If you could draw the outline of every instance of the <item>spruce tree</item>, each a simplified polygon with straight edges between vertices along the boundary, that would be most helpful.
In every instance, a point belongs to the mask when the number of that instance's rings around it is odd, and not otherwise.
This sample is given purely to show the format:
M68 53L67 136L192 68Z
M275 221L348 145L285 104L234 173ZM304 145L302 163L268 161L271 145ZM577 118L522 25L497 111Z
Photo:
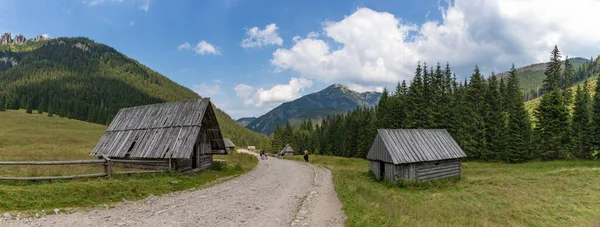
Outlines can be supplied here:
M590 100L587 79L583 85L578 85L576 90L575 99L575 104L574 108L573 119L571 132L573 133L572 137L575 143L573 147L575 152L573 155L581 159L587 159L591 158L590 136L589 138L589 134L593 132L590 130L591 126L590 115Z
M482 159L485 160L497 160L500 156L501 153L504 148L504 140L503 136L504 126L503 111L498 81L496 76L493 73L489 80L486 96L487 108L485 118L485 122L486 130L485 128L486 137L487 153L483 154Z
M389 128L392 124L391 110L393 103L391 102L393 102L386 88L384 88L376 109L377 123L377 128L382 129Z
M410 108L407 108L407 128L424 128L425 124L425 114L424 107L425 109L424 98L424 87L422 75L423 71L421 67L420 63L418 63L413 80L409 87L408 95L407 100L407 106Z
M570 128L569 125L569 111L565 102L564 93L560 86L560 77L561 57L556 45L551 56L551 60L548 64L545 72L546 78L543 86L545 93L541 98L540 103L535 111L535 115L537 121L535 130L539 157L543 160L554 160L567 158L568 154L567 150L570 144L568 140L570 136L568 132Z
M486 86L478 67L476 66L466 89L465 101L466 101L468 107L464 116L465 120L463 124L465 136L466 138L463 145L463 148L469 157L475 159L481 159L487 152L485 127L484 117L485 113L484 111L487 104L484 95L486 92Z
M590 141L596 151L596 155L600 160L600 78L597 78L596 83L595 92L592 103L592 123L591 127L593 131L590 135Z
M26 109L26 113L28 114L32 114L33 103L32 102L31 98L27 100Z
M517 72L513 63L509 76L507 84L505 101L508 120L506 126L505 137L505 146L502 153L502 158L505 162L512 163L524 162L531 159L532 145L532 132L529 114L524 105L521 90L519 84L519 80L517 76Z

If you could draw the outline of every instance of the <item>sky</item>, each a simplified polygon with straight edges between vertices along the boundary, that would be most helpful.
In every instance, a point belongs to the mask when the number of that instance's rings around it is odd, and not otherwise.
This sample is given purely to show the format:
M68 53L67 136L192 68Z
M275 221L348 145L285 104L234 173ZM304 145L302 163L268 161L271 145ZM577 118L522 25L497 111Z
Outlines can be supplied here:
M338 0L270 1L226 0L0 0L0 31L24 35L28 38L44 34L53 38L83 36L112 47L204 97L210 97L215 104L236 119L241 117L260 116L280 104L320 90L334 83L344 84L357 91L380 91L385 87L392 88L399 81L412 79L417 62L427 62L429 66L448 63L460 79L468 78L476 64L486 74L507 71L513 63L518 67L548 60L552 46L558 45L564 56L588 58L600 54L600 21L595 17L600 5L599 0L457 0L453 1L411 0L374 0L370 1Z

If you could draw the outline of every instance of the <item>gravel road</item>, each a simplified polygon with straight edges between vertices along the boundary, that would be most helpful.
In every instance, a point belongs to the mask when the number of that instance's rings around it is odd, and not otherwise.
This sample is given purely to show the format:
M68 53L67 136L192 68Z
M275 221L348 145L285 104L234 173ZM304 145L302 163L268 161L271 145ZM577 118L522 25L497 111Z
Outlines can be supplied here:
M173 193L158 197L151 196L143 200L115 204L114 208L47 216L39 219L27 220L0 220L0 226L166 226L256 226L260 227L275 226L343 226L346 218L333 187L331 171L302 163L288 160L282 160L272 157L267 160L260 160L255 169L241 176L205 189ZM244 150L239 152L251 153Z

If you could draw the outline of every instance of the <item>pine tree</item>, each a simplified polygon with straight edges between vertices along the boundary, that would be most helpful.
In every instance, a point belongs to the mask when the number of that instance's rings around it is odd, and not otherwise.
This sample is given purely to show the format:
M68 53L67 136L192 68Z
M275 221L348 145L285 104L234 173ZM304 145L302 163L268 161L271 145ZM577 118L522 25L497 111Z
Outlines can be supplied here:
M33 104L31 99L29 99L27 100L26 109L26 113L28 114L32 114L32 112Z
M6 97L1 95L0 96L0 111L6 111Z
M488 109L486 110L485 121L486 130L485 128L487 151L482 157L483 160L497 160L504 148L504 142L503 133L505 126L504 124L502 104L498 81L495 75L492 72L492 75L489 79L487 92L486 95L486 101Z
M595 150L597 151L596 155L600 160L600 78L598 78L597 81L596 85L595 92L592 103L592 123L591 127L593 131L590 135L590 139L592 144L593 145Z
M532 146L531 142L532 138L532 132L530 118L522 100L523 100L516 69L513 63L509 76L507 84L505 101L508 120L506 125L505 142L505 146L502 153L502 158L505 162L512 163L524 162L531 159Z
M553 160L566 158L568 152L564 151L569 148L570 142L568 141L569 135L569 111L565 102L564 94L559 82L561 61L560 60L560 53L555 45L551 58L551 62L549 63L545 72L546 78L544 81L544 91L546 92L541 98L540 103L535 111L535 115L537 120L535 132L538 146L538 153L542 160Z
M486 86L478 67L476 66L466 89L465 99L467 106L464 123L463 125L466 135L466 140L463 148L469 157L475 159L481 159L487 151L486 141L485 124L484 119L486 106L487 104L485 100L484 94L486 94Z
M420 63L418 63L413 80L409 87L408 95L407 100L407 106L410 108L407 108L407 128L425 128L425 115L424 90L424 86L422 76L423 71L421 67Z
M383 129L388 128L392 125L392 120L390 115L392 111L391 110L393 104L388 92L386 88L384 88L380 99L376 108L377 123L376 124L377 128Z
M575 103L573 117L572 127L571 132L573 133L572 137L575 143L573 147L577 148L574 155L582 159L587 159L591 158L591 154L590 139L589 135L592 133L590 125L590 100L587 79L584 83L582 89L582 85L577 86L575 97Z
M48 106L48 111L47 116L49 117L53 117L53 106L51 105Z

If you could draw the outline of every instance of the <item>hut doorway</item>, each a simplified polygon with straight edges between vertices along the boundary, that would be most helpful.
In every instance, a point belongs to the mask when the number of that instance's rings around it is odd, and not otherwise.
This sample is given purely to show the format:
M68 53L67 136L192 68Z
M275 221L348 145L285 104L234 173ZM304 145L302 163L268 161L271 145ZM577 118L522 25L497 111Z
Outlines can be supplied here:
M380 161L380 180L384 180L385 174L385 163L382 161Z
M198 144L195 144L194 147L191 158L192 162L192 169L194 169L198 168L198 154L197 156L198 150Z

